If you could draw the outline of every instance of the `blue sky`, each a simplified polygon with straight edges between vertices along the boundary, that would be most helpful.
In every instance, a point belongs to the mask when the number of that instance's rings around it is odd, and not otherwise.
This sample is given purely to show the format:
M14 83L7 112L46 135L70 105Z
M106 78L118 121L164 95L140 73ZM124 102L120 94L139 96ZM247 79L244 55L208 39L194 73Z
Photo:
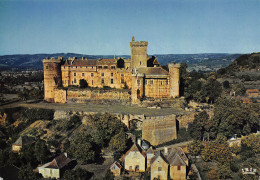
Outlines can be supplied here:
M202 53L248 53L260 51L260 0L0 0L0 55L15 54L25 54L69 52L93 55L117 55L130 54L129 42L134 34L136 41L149 41L148 54L179 54Z

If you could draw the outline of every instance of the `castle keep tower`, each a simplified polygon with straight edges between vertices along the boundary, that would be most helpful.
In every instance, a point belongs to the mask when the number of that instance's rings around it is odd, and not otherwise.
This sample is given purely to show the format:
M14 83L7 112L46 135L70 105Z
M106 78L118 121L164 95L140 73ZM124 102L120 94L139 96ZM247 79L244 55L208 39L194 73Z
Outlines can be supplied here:
M168 65L169 71L170 91L170 97L175 98L175 97L179 97L179 93L180 77L180 64L170 63Z
M61 85L61 64L63 59L64 58L60 57L57 59L53 58L49 59L43 59L44 78L44 100L48 101L49 102L54 102L54 91L57 87Z
M147 54L147 50L148 42L144 41L135 41L135 39L133 35L132 40L130 43L131 55L132 69L142 67L147 67L147 61L149 57Z

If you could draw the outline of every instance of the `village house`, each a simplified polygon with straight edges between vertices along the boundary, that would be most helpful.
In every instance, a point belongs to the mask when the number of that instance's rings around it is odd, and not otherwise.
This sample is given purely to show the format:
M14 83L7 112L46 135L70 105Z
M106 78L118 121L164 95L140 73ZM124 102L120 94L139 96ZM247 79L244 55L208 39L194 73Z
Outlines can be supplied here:
M247 89L246 92L247 97L259 97L259 90L257 89Z
M164 150L155 150L151 147L145 152L138 144L134 144L127 153L123 155L122 159L124 163L124 169L130 172L136 171L134 172L139 172L150 171L151 176L151 180L157 179L164 180L172 179L181 180L185 180L188 173L189 164L189 160L182 149L181 147L173 148L169 148L165 147Z
M21 151L22 147L33 144L35 141L32 137L25 136L21 136L15 141L16 142L12 144L12 151L15 153L19 153Z
M156 152L156 155L152 158L151 163L151 180L155 179L166 180L170 179L179 180L185 180L187 175L187 169L189 165L189 161L187 157L181 148L175 148L168 150L168 148L165 148L164 153L160 152Z
M115 161L110 167L110 171L112 172L114 176L120 176L122 169L122 167L119 162Z
M138 145L134 143L133 145L126 153L122 158L122 159L124 162L124 166L125 170L129 171L140 172L145 172L146 168L146 155L145 151L142 150Z
M67 170L71 168L70 165L72 164L72 160L67 157L67 153L64 153L55 158L50 162L47 163L42 166L38 167L38 172L45 178L54 178L58 179L62 177L63 173Z

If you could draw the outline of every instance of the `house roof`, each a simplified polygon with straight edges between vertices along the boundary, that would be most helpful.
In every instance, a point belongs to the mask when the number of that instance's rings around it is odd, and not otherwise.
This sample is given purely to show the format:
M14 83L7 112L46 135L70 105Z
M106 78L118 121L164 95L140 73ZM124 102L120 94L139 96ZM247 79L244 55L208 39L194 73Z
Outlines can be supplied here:
M33 138L32 137L24 136L20 136L15 142L14 144L13 142L13 145L22 146L34 143L35 142Z
M246 93L259 93L259 90L257 89L248 89L247 88Z
M67 164L71 162L71 159L67 158L67 157L64 153L60 155L59 156L53 159L53 161L51 161L51 163L47 166L45 167L47 168L60 169L67 165Z
M137 69L137 73L139 73L147 75L169 75L169 73L161 67L146 67L144 68L139 68Z
M72 65L75 66L96 66L97 64L97 60L90 60L84 59L86 60L76 59L73 60L69 59L71 60L67 60L64 62L64 66Z
M163 154L159 151L158 150L153 158L152 158L150 163L153 164L153 161L154 163L156 159L160 157L161 157L163 161L164 161L168 164L170 163L168 161Z
M179 166L177 165L186 166L186 163L184 161L177 152L176 152L174 156L172 156L169 158L168 159L170 165Z
M139 152L145 157L146 157L146 155L145 151L143 151L135 142L132 147L123 155L121 159L124 160L127 155L132 151Z
M119 162L115 161L110 167L110 169L114 166L116 166L121 169L122 167Z
M185 165L189 165L185 162L189 160L188 159L184 152L183 152L181 148L173 148L168 151L168 154L162 154L161 151L159 151L155 152L155 157L152 158L151 163L151 164L155 161L158 156L161 156L165 162L166 162L170 165L176 166L179 165L183 166Z
M153 151L152 146L150 146L150 147L147 151L147 153L153 154L154 153L154 149Z

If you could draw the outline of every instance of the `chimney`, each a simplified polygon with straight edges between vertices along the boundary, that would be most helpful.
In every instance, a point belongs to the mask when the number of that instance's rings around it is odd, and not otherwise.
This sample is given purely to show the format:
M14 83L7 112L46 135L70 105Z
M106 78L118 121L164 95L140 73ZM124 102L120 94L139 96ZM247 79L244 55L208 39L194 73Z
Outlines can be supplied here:
M168 147L164 147L164 154L167 155L168 153Z
M137 143L141 148L141 138L137 138Z

